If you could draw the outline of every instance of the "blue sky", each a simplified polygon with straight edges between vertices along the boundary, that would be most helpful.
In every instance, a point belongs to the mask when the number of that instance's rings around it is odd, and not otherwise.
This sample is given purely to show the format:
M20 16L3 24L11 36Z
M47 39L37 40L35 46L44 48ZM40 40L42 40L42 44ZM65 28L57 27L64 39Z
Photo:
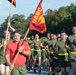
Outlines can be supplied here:
M34 13L35 10L40 0L16 0L16 9L13 5L12 10L12 14L11 12L12 16L14 14L20 14L18 15L23 14L24 14L26 19L30 14L30 13ZM74 3L75 5L76 1L76 0L43 0L42 6L44 14L46 10L50 9L55 10L53 9L58 9L60 7L70 5L72 3ZM10 3L9 4L8 0L0 0L0 25L3 21L4 23L4 21L8 16L9 15Z

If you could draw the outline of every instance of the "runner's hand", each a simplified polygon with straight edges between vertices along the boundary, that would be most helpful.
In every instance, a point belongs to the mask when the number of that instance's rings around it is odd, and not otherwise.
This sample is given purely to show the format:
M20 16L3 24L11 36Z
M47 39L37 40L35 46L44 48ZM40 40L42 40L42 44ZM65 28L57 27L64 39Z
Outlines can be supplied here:
M5 47L7 43L5 40L3 44Z
M22 47L21 47L17 50L21 53L23 52L23 51Z
M11 71L14 67L14 65L10 65L10 69Z

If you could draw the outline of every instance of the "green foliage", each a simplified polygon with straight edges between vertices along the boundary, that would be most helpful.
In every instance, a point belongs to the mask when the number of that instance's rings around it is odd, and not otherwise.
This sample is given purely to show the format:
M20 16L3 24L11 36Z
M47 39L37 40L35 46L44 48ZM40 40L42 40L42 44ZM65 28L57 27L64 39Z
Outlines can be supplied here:
M76 18L76 6L73 4L69 5L71 6L61 7L59 8L52 17L52 19L50 16L50 20L47 28L48 28L48 30L52 32L57 34L58 33L62 31L64 29L65 30L67 34L71 34L72 33L71 29L73 24L75 24Z
M29 21L26 20L24 15L22 15L14 14L10 20L11 22L11 26L13 27L20 32L23 37L25 33L25 32L27 29L29 25ZM6 30L8 18L7 18L4 23L2 23L0 28L1 28L0 32L3 33L4 31L5 30ZM8 30L12 32L10 29Z
M46 11L44 17L45 15L45 19L47 27L47 31L50 31L57 34L58 33L62 31L64 29L65 30L67 34L71 34L72 33L71 29L73 24L76 24L76 6L73 4L72 4L69 6L61 7L57 10L53 10L49 9ZM26 32L29 26L30 22L31 19L33 14L31 13L25 20L25 16L22 14L23 15L14 14L11 18L11 23L12 27L14 27L17 31L18 29L23 37ZM8 18L8 16L2 24L1 25L0 30L0 34L1 38L3 35L1 34L5 31L3 30L6 30ZM41 37L42 35L36 31L30 31L28 36L33 35L37 33L40 34ZM10 31L12 32L11 29Z

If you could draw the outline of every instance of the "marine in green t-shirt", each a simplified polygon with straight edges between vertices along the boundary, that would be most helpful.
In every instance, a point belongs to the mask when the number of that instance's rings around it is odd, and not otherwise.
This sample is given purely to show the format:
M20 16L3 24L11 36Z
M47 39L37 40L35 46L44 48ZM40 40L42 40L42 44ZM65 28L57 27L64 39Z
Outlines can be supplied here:
M33 50L34 54L34 57L38 57L37 56L41 57L41 50L40 46L41 40L39 39L38 41L36 40L33 41L34 47L34 52Z
M4 54L5 50L4 52L4 45L3 46L3 47L0 48L0 64L6 64L5 59L5 52ZM2 43L3 45L5 41L5 39L3 37L0 41L1 45ZM7 44L12 41L13 40L7 40Z
M76 50L75 52L76 44L76 36L72 35L70 35L67 40L66 43L69 47L71 49L67 49L69 50L69 54L70 60L71 62L75 62L76 60Z
M72 70L73 70L73 75L76 75L76 24L74 25L73 25L72 29L73 35L70 35L68 38L66 43L68 47L67 48L69 52L70 61Z
M38 61L38 68L39 66L38 70L40 74L41 70L41 49L40 45L41 41L39 38L39 35L37 34L35 34L35 39L33 40L34 48L33 52L34 56L33 67L35 67L36 60L38 59L39 63ZM34 71L36 70L35 68Z
M54 46L54 65L55 67L60 67L61 68L61 75L64 75L65 74L65 75L69 73L69 69L70 69L70 64L68 59L68 51L67 48L65 46L66 46L66 33L64 31L61 32L61 40L58 40L55 46ZM62 69L65 69L66 68L66 71L65 70L62 70ZM66 73L66 74L65 73Z

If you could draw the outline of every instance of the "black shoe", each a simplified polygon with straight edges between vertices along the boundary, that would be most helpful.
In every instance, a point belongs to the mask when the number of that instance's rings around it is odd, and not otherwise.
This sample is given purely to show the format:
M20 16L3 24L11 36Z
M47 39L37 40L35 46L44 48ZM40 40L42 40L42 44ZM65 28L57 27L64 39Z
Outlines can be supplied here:
M30 70L32 70L32 66L30 64L29 68L30 66Z
M30 70L30 67L28 65L27 70Z
M41 69L42 71L43 67L41 67Z
M34 73L36 73L36 69L34 67Z
M51 72L47 75L55 75L55 73L51 73Z
M52 73L48 73L48 75L52 75Z
M52 73L52 75L55 75L55 73Z
M38 71L39 71L40 74L42 70L41 68L41 66Z

